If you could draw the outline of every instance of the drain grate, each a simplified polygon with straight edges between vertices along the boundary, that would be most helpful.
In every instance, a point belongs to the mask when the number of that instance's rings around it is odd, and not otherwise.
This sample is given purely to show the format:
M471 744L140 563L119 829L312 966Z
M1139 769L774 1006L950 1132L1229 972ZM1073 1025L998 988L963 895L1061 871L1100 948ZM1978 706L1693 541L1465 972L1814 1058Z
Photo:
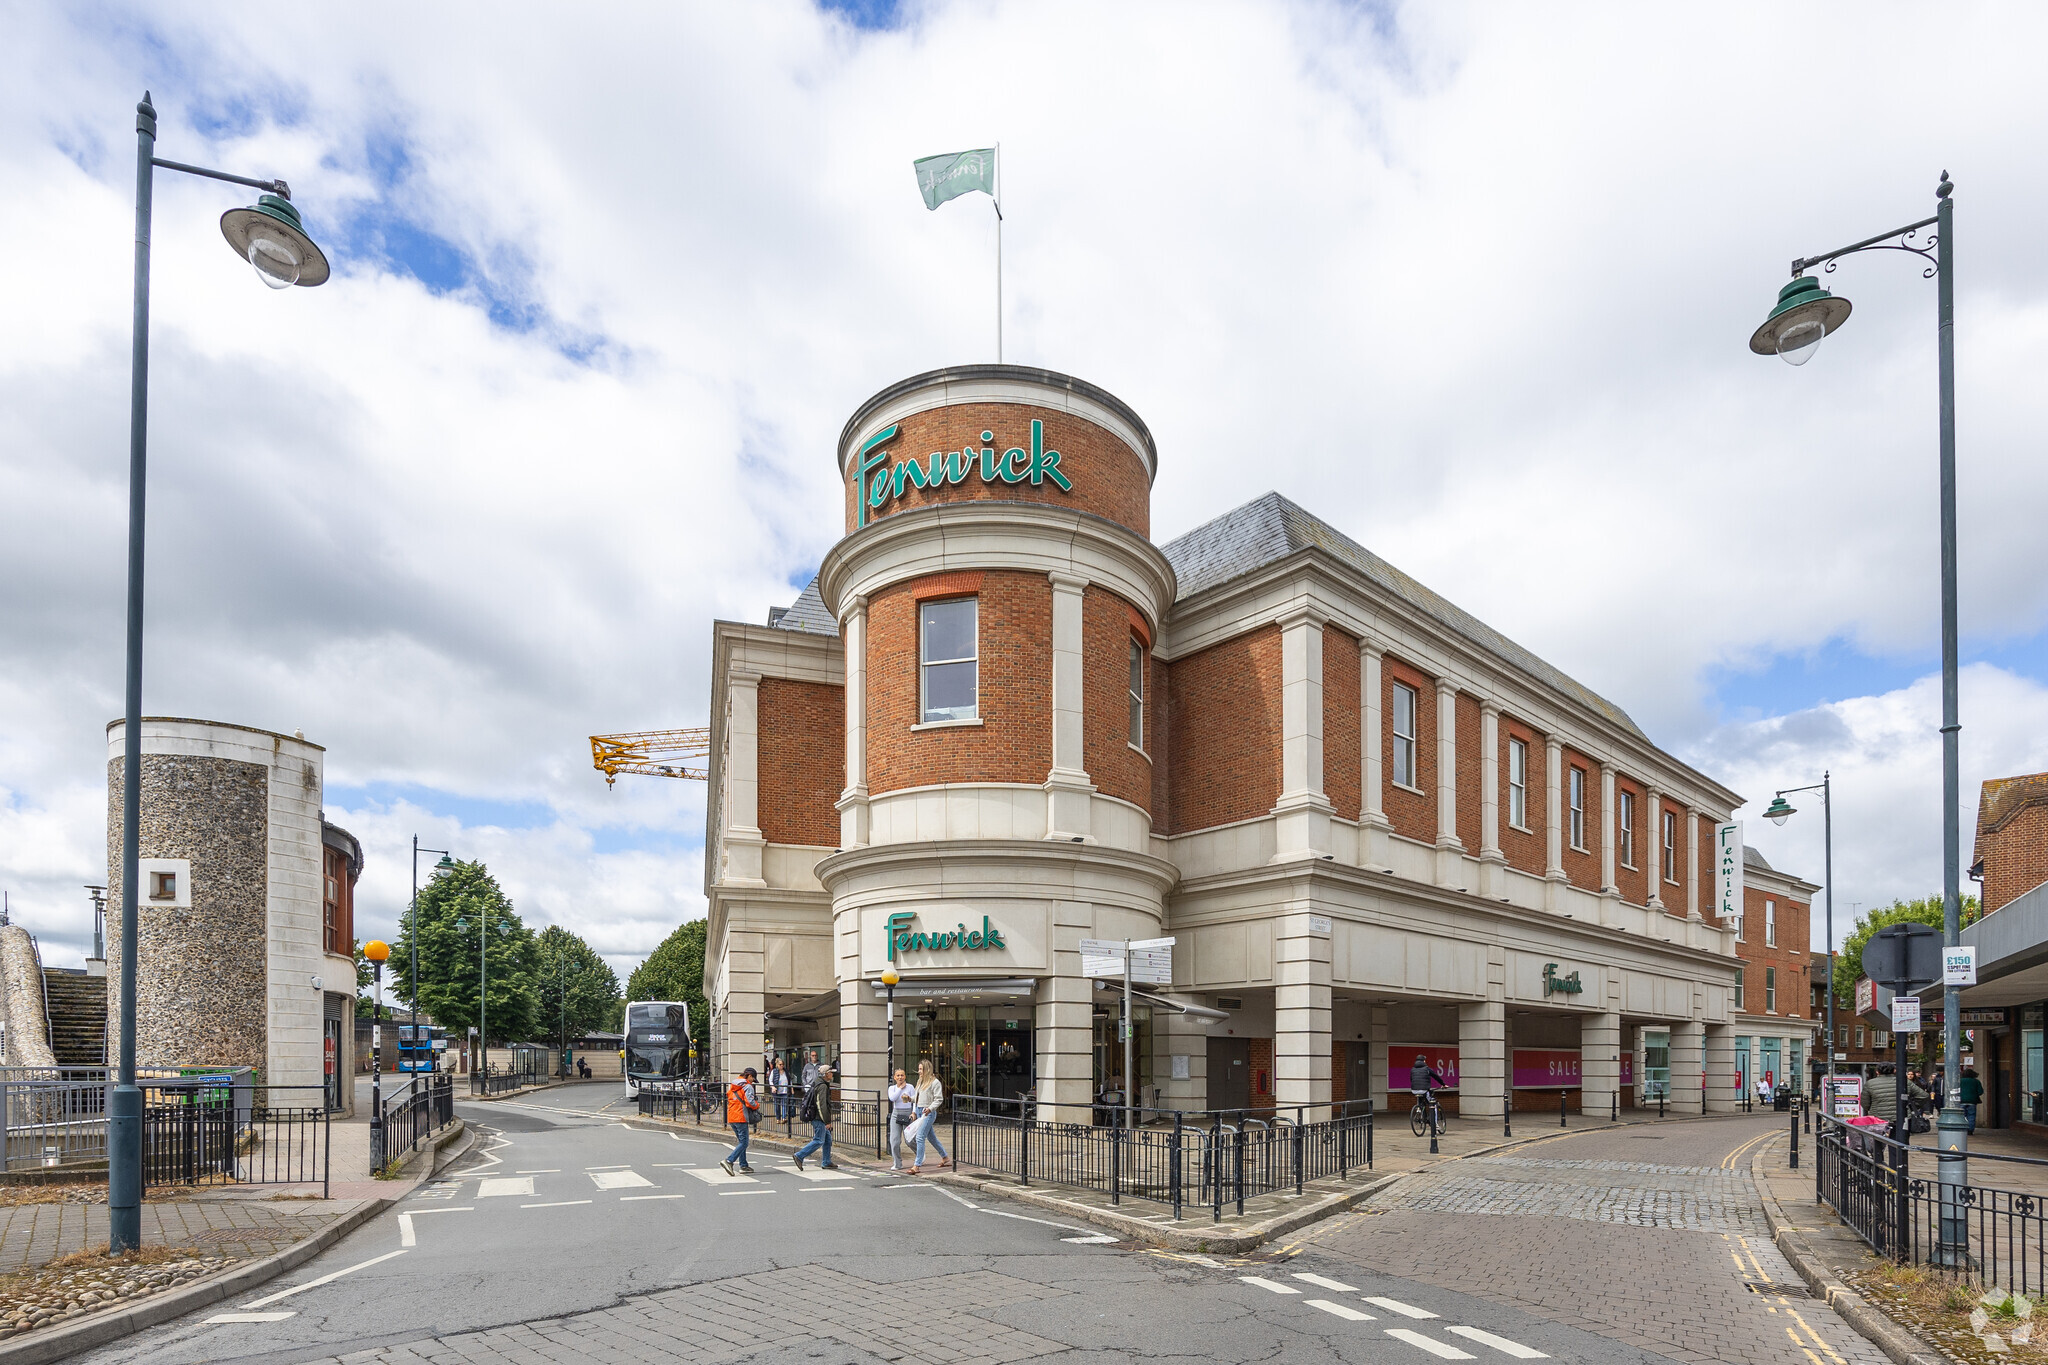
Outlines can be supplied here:
M1751 1292L1762 1295L1778 1295L1794 1297L1812 1297L1810 1290L1803 1284L1796 1285L1767 1282L1752 1282L1745 1282L1744 1287Z

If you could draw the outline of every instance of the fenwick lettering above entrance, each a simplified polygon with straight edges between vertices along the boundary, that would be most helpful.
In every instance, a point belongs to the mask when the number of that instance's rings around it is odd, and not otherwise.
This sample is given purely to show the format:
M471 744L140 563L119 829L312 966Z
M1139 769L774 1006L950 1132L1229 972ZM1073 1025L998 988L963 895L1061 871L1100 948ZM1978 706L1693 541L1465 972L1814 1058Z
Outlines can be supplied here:
M913 912L896 912L886 918L887 960L896 961L900 953L920 950L981 949L1006 949L1006 944L985 915L981 930L969 931L963 922L953 931L933 934L911 929L916 917Z
M907 487L928 488L961 483L975 471L983 482L1043 484L1048 479L1064 492L1071 492L1072 484L1059 468L1061 452L1044 449L1043 420L1033 419L1030 424L1029 448L1013 447L997 452L994 432L985 430L979 435L983 446L948 452L932 451L923 464L913 457L904 457L889 465L890 452L882 448L899 434L900 426L893 424L864 443L859 452L856 479L857 528L865 525L870 510L877 510L904 492Z
M1582 993L1583 989L1579 972L1575 969L1568 975L1562 976L1558 975L1558 963L1546 963L1543 970L1543 983L1545 997L1559 993L1571 995Z

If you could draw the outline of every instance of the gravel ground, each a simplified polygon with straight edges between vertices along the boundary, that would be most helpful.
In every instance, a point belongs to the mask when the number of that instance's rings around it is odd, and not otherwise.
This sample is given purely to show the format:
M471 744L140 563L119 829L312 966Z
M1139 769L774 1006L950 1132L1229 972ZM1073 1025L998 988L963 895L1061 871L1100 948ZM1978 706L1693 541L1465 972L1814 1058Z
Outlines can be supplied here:
M213 1274L235 1263L237 1258L209 1255L195 1250L150 1248L133 1257L112 1257L101 1251L64 1258L47 1266L0 1280L0 1341L52 1325L78 1318L116 1304L144 1298Z

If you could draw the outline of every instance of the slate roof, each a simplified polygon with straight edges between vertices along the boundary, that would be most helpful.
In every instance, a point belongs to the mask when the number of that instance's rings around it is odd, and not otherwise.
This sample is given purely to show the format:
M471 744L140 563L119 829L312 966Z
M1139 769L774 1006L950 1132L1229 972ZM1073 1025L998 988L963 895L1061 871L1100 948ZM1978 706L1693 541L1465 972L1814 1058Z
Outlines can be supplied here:
M835 636L839 634L835 619L822 603L818 578L815 574L793 605L786 608L770 608L767 625L773 628Z
M1649 741L1621 708L1605 699L1356 543L1333 527L1275 492L1270 492L1191 531L1162 547L1176 574L1180 601L1303 551L1316 549L1514 668L1532 676L1602 716L1633 736Z
M1745 866L1757 868L1766 871L1775 871L1758 850L1745 844L1743 851L1743 858Z

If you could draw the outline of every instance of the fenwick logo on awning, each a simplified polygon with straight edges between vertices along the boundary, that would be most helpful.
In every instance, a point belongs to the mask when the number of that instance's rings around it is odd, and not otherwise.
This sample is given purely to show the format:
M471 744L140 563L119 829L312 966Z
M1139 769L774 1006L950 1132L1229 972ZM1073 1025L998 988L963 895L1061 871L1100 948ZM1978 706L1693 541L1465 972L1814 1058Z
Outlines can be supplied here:
M968 949L973 950L1007 948L1000 934L994 928L986 915L981 930L971 932L962 922L955 931L933 934L911 929L916 919L914 912L895 912L884 921L888 960L896 961L899 953L920 950Z
M856 480L857 527L864 526L869 512L902 495L907 487L930 488L963 482L973 471L985 482L1041 484L1049 479L1064 492L1071 492L1072 485L1059 468L1061 453L1044 449L1043 420L1033 419L1030 424L1029 448L1012 447L997 453L994 432L984 430L979 437L984 445L950 452L932 451L924 463L910 456L888 465L890 452L881 448L897 436L901 426L893 424L864 443L859 453Z
M1547 997L1558 992L1569 995L1582 993L1583 989L1578 971L1574 970L1568 975L1560 977L1557 973L1558 963L1546 963L1543 969L1544 995Z

